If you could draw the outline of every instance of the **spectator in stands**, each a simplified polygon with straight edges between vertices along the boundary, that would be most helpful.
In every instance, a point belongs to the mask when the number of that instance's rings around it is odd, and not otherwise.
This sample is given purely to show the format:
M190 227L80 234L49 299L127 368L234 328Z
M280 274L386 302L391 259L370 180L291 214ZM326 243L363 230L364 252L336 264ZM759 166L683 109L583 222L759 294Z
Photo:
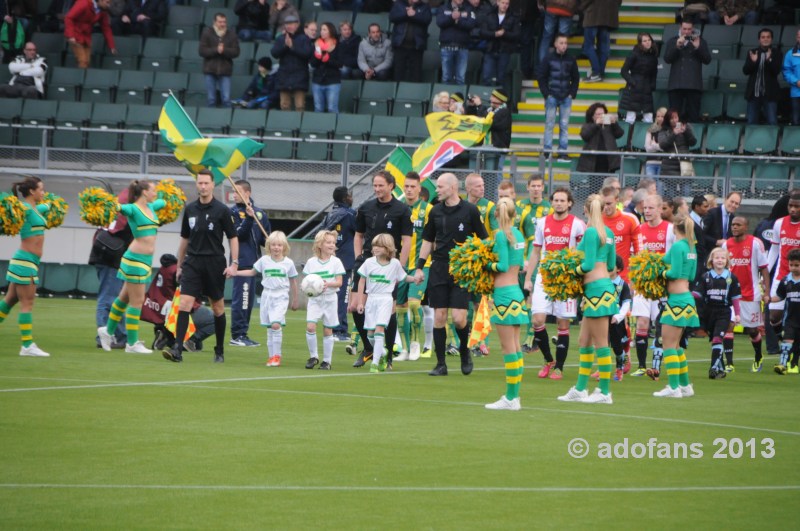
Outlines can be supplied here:
M626 59L621 71L622 76L626 82L626 87L621 93L619 107L627 112L625 121L631 124L635 122L637 115L641 113L643 122L648 123L653 123L653 92L656 87L656 79L658 68L658 48L649 33L638 33L637 38L637 43L632 52Z
M781 94L778 78L782 68L782 57L777 47L772 46L773 34L772 29L764 28L759 31L759 46L748 52L743 68L743 73L749 76L745 94L748 102L747 111L747 118L748 124L758 125L760 113L762 109L768 124L777 126L777 107Z
M509 12L509 0L497 0L497 6L486 16L480 19L481 25L480 30L482 38L486 39L487 44L482 67L481 84L489 86L502 86L507 95L510 91L510 84L507 77L511 54L517 50L521 29L520 21L513 13Z
M237 0L234 11L239 18L237 28L237 33L241 42L248 42L256 40L265 41L272 41L272 34L269 23L270 17L270 6L266 0ZM137 2L140 0L131 0Z
M487 135L486 143L498 149L506 149L510 147L511 137L512 118L510 109L508 107L508 94L499 89L494 89L490 96L490 103L491 107L489 113L493 114L493 119L491 127ZM485 156L485 168L489 170L503 169L505 160L505 154L493 154Z
M606 106L600 102L595 102L586 110L585 122L582 126L580 135L584 142L583 150L581 154L576 168L578 172L604 174L616 172L620 167L620 157L616 155L594 155L585 153L585 151L617 151L616 140L624 135L624 131L617 122L617 115L609 114ZM595 186L589 188L595 190Z
M559 33L554 40L554 51L548 54L540 65L538 80L539 87L545 100L546 121L543 142L543 148L546 153L552 150L552 139L557 110L559 115L559 156L566 157L566 152L568 148L568 130L572 101L577 96L580 80L580 76L576 59L567 53L567 36ZM544 155L550 157L549 152Z
M476 22L475 26L470 31L470 41L468 48L471 50L485 51L488 43L486 39L481 34L480 26L482 21L490 15L494 9L494 2L490 3L490 0L467 0L468 4L472 7Z
M702 65L711 63L711 55L706 41L702 39L691 21L682 21L678 35L667 40L664 53L664 59L666 63L671 65L668 86L668 95L670 108L676 109L687 122L698 122L700 117L700 105L703 88L703 82Z
M220 94L222 107L230 107L230 85L233 68L233 60L240 55L239 41L235 33L228 29L226 16L222 13L215 13L213 25L203 29L199 43L199 54L203 59L203 70L206 86L208 107L215 107L217 103L217 89Z
M8 66L10 73L12 77L7 84L0 85L0 97L7 98L22 98L39 99L44 97L45 79L47 68L45 58L38 55L35 43L27 42L24 46L22 54L17 56Z
M539 45L539 64L543 62L548 52L554 45L553 41L556 35L569 35L572 18L577 10L577 0L538 0L537 4L544 17L543 28L541 38Z
M536 25L538 17L538 11L536 4L533 0L511 0L509 10L517 16L521 24L519 46L519 68L524 79L535 79L533 64L534 41L538 36L536 29Z
M715 0L714 9L711 9L708 14L708 23L717 25L721 24L730 25L743 23L748 25L752 25L758 23L758 0Z
M64 31L64 21L67 14L73 4L73 0L52 0L46 14L46 19L42 23L40 27L45 32L55 33Z
M674 108L667 111L661 129L657 135L659 146L663 152L678 154L688 153L697 140L690 124L682 122L678 111ZM689 196L689 179L673 179L665 182L664 187L665 191L664 196L670 198L677 195ZM662 161L660 176L682 176L681 159L677 157L664 157Z
M330 112L335 114L339 112L338 105L341 86L341 70L342 63L338 46L338 37L334 24L330 22L321 23L320 36L314 43L314 54L310 60L310 64L313 68L312 81L312 90L315 112Z
M786 52L783 62L783 75L785 80L790 86L790 92L792 112L792 125L800 125L800 29L797 29L796 42L794 46ZM784 31L788 31L787 27Z
M304 25L304 33L309 39L312 43L317 39L318 35L318 26L316 22L312 20L308 20Z
M165 0L147 0L143 2L140 0L128 0L125 6L123 13L120 17L113 17L112 22L112 29L115 34L121 35L138 34L145 38L159 35L162 26L166 21L168 10Z
M658 142L658 135L662 127L667 110L666 108L662 107L655 112L655 119L653 123L648 129L645 136L645 151L649 153L655 153L662 152L661 148ZM661 171L661 164L662 160L659 156L658 158L647 159L645 165L645 174L650 177L657 178ZM658 179L656 178L659 195L663 195L663 187Z
M605 69L610 53L610 37L611 31L619 27L619 7L623 0L581 0L584 34L583 51L591 63L591 72L584 81L590 83L603 81L605 75Z
M76 59L79 68L88 68L91 56L91 35L95 24L99 24L110 52L114 55L117 53L110 24L110 20L108 12L111 0L76 0L74 4L65 17L65 25L64 34Z
M7 27L7 34L3 36L4 51L10 52L10 57L14 57L24 49L26 35L32 34L36 24L38 13L37 0L4 0L0 8L0 19L12 27ZM22 32L17 32L16 24L21 25Z
M279 107L280 96L276 86L276 75L271 73L273 63L269 57L263 57L258 60L256 73L241 98L233 103L244 108L251 109L270 109Z
M419 82L422 78L422 57L427 46L428 26L432 18L430 7L420 0L395 0L388 17L393 26L392 37L392 44L394 55L394 79L412 82Z
M455 114L461 115L465 114L464 97L463 93L459 92L455 92L450 94L450 98L449 111Z
M443 91L436 94L433 99L431 103L431 107L430 112L450 112L451 97L449 93L445 91Z
M442 68L442 83L465 84L468 56L468 48L470 40L470 32L478 24L471 5L463 0L450 0L450 2L440 7L436 17L436 22L440 29L440 48Z
M343 20L339 25L339 37L338 46L340 53L340 57L342 61L341 74L342 79L360 79L364 76L358 66L358 51L361 40L360 36L353 32L353 28L351 23Z
M276 84L280 94L280 110L291 110L293 100L295 109L302 112L305 108L305 99L309 86L309 61L315 50L313 43L299 28L300 19L296 16L290 15L285 18L284 31L276 37L271 52L272 56L280 61L279 68L276 74Z
M285 26L285 21L287 17L291 16L295 17L299 22L300 18L298 10L289 0L275 0L270 7L269 16L269 24L268 28L272 36L276 36Z
M369 35L360 41L358 52L358 66L366 80L373 80L385 81L390 79L392 73L393 53L391 43L382 32L380 27L377 23L369 24Z
M325 11L333 11L349 9L355 14L363 11L364 0L321 0L321 8Z

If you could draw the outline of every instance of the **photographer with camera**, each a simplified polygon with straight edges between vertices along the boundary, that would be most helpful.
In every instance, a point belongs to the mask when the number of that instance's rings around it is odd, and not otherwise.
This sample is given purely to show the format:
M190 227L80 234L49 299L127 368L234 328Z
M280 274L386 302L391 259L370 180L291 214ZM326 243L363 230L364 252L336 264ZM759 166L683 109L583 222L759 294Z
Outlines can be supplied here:
M677 109L686 122L697 122L700 117L700 106L703 88L703 80L702 65L711 63L711 55L706 42L702 38L692 22L685 20L681 23L678 36L673 37L666 42L664 54L664 59L667 64L671 65L668 86L669 108Z

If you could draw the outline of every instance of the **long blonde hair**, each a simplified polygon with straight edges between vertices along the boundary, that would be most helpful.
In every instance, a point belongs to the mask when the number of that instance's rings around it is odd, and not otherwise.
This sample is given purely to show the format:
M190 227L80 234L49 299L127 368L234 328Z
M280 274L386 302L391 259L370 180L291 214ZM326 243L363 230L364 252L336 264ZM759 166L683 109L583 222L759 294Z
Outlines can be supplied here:
M597 231L597 235L600 248L606 243L606 229L602 215L603 206L601 196L597 194L592 194L586 198L584 205L588 218L587 227L593 227Z
M506 236L508 241L512 244L516 244L516 240L511 229L514 224L514 220L516 216L516 209L513 201L509 197L504 197L499 199L496 205L495 217L497 218L499 226L499 230L503 231Z
M287 238L284 232L280 231L272 231L267 238L267 244L268 250L271 243L280 243L283 247L284 251L282 256L287 257L290 252L290 246Z
M338 232L331 230L321 230L316 234L313 245L313 250L314 254L317 258L321 258L321 249L327 237L333 237L334 241L336 241L338 237Z
M694 228L694 222L690 216L683 214L677 214L672 221L674 228L685 237L690 244L691 247L695 247L697 242L696 243Z

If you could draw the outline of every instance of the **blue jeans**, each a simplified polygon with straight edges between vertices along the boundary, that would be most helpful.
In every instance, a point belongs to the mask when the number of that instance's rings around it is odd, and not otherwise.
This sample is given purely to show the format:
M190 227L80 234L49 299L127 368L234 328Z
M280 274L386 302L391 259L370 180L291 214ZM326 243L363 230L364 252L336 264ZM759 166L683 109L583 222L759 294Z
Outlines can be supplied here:
M210 74L205 74L205 81L207 93L207 101L209 107L216 107L216 94L218 88L219 90L222 101L222 107L231 107L230 98L231 79L230 76L218 76Z
M341 84L338 83L329 85L323 85L312 83L312 92L314 103L314 111L317 112L326 112L325 111L337 114L339 113L338 105L339 101L339 96L341 88Z
M363 11L363 0L322 0L320 2L322 10L327 11L336 11L340 8L350 7L354 13L359 13Z
M764 97L753 98L747 101L747 123L750 125L759 125L760 111L763 109L766 120L769 125L777 125L777 102L768 100Z
M591 74L604 76L606 66L610 53L610 28L603 26L595 27L584 27L584 36L583 51L589 60L591 65ZM595 49L595 41L597 41L597 46Z
M253 308L257 302L255 277L237 277L233 277L233 288L231 302L231 338L236 338L248 335L250 320Z
M442 83L452 83L464 86L468 60L468 49L464 48L457 49L443 46L441 50L442 74Z
M238 36L240 41L247 42L256 40L259 41L272 41L272 32L268 30L259 30L246 28L238 31Z
M546 121L545 126L544 141L544 150L552 150L552 142L557 110L559 115L559 151L563 152L568 149L568 129L571 110L572 98L568 96L562 100L558 100L552 96L548 96L545 102Z
M750 25L757 24L758 20L758 13L755 11L747 11L743 18L743 24ZM718 11L711 9L708 14L708 23L718 25L722 23L722 18ZM740 19L739 23L742 23L742 20Z
M556 25L558 29L558 33L568 35L570 34L571 18L563 17L544 12L544 24L541 41L539 47L539 64L543 61L549 49L552 45L556 32Z
M792 125L800 125L800 97L791 97L792 117Z
M506 53L485 53L483 61L481 80L482 84L488 86L503 86L505 89L506 76L510 59L510 54Z
M105 326L108 320L111 307L114 301L119 294L123 285L123 281L117 278L117 268L101 265L95 265L99 286L97 297L96 316L96 323L97 327ZM120 343L125 342L127 338L124 316L118 325L115 334L115 342Z

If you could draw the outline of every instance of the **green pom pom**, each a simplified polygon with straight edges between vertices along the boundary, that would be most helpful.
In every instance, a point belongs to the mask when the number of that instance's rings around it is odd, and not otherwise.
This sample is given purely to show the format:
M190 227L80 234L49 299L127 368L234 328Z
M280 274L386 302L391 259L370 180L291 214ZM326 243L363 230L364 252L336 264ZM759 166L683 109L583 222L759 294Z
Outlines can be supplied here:
M166 204L162 209L156 212L161 225L171 223L177 219L186 202L186 197L182 189L178 187L173 179L165 179L158 182L156 186L159 198L164 200Z
M12 236L19 234L25 222L25 213L24 208L20 200L14 195L5 192L0 194L0 234Z
M79 194L80 210L80 218L89 225L101 227L105 227L111 224L117 216L119 209L119 204L116 197L99 187L89 187Z
M57 195L47 192L41 202L49 205L49 209L45 215L46 224L47 230L62 225L69 209L69 206L63 198Z
M494 283L494 276L488 269L488 265L498 260L497 255L492 252L492 239L481 240L474 234L464 242L451 250L449 256L449 270L455 281L459 286L474 294L486 295L493 293Z

